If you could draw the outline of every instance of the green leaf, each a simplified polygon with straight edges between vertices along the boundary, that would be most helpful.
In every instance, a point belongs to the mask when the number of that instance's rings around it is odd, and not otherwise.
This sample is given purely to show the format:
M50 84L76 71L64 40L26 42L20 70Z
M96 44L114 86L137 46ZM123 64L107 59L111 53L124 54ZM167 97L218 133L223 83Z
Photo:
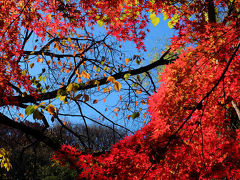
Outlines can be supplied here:
M100 67L97 67L96 72L100 72Z
M131 75L132 74L128 73L124 75L125 81L127 81Z
M138 117L139 117L140 113L138 112L134 112L132 115L132 119L134 119Z
M41 75L37 78L41 81L43 80L43 79L42 75Z
M84 83L80 83L79 85L80 87L84 87L86 85Z
M25 115L29 115L33 113L35 110L33 105L31 105L27 106L27 108L25 110Z

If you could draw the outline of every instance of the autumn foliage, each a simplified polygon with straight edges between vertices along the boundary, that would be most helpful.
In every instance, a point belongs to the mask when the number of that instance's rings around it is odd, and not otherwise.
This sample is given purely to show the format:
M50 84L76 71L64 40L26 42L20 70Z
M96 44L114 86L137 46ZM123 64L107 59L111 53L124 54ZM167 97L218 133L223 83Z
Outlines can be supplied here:
M34 31L43 40L47 35L45 31L47 29L54 35L65 36L70 32L74 33L76 27L82 27L85 23L104 25L109 33L114 36L120 41L133 40L139 49L145 49L143 42L147 30L147 22L152 21L153 25L157 25L158 21L157 15L163 14L166 19L170 19L169 26L175 28L177 35L171 38L171 52L179 54L176 61L166 67L160 78L161 86L156 93L149 98L149 112L151 116L151 122L141 129L114 145L110 152L99 155L82 153L72 146L65 145L52 157L63 165L69 162L71 167L78 170L79 178L100 179L153 179L157 178L164 179L239 179L240 169L240 114L239 110L240 102L239 90L240 84L240 15L240 2L236 0L201 0L189 1L183 0L168 1L140 0L130 1L126 0L118 1L81 1L77 2L50 0L36 1L19 1L15 7L15 1L0 2L6 14L2 13L0 17L1 31L1 53L0 90L4 91L4 96L7 97L12 91L6 81L13 81L25 88L30 93L34 93L27 75L20 75L20 67L15 65L21 52L21 45L18 41L19 25ZM31 9L31 13L22 11L22 20L17 20L18 12L25 7ZM3 24L3 18L8 18L9 22ZM11 11L12 15L10 19L7 11ZM12 25L16 28L8 28Z

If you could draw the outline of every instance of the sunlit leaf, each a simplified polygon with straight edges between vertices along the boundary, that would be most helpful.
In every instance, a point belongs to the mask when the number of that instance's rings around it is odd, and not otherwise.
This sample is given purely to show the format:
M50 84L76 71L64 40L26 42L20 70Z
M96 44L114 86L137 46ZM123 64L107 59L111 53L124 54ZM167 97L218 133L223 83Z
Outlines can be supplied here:
M127 81L131 75L132 74L128 73L124 75L125 81Z
M121 88L121 83L117 81L115 81L114 84L114 89L119 92Z
M99 28L103 26L104 25L104 21L100 20L97 21Z
M151 21L154 27L158 25L156 24L158 24L160 20L156 15L154 12L151 12L150 16L149 17L149 18Z
M25 111L25 115L29 115L33 113L34 111L35 110L33 105L30 105L26 107Z
M106 81L109 82L114 83L115 79L114 77L110 76L109 76Z

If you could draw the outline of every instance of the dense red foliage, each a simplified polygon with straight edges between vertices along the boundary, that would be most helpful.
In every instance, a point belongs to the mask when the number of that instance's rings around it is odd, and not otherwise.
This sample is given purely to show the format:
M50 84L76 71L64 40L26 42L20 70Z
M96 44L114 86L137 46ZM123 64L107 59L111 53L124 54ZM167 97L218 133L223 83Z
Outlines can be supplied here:
M203 1L199 1L192 3L185 1L178 3L169 4L163 1L155 3L153 7L146 3L142 6L139 4L132 10L140 11L152 9L156 12L163 10L170 16L179 13L181 20L174 26L178 31L178 35L172 38L172 50L177 50L183 48L176 62L166 67L164 72L161 77L161 86L156 94L150 97L149 102L149 111L152 117L151 122L145 127L113 146L110 153L105 154L99 157L94 157L91 155L78 155L77 166L82 172L79 176L81 178L85 177L90 179L99 178L105 179L112 178L122 179L123 178L135 179L146 178L159 178L166 179L170 177L180 179L188 179L229 178L238 179L240 172L240 132L238 127L234 127L234 121L239 121L232 106L232 102L239 105L240 101L239 90L240 85L239 42L240 33L239 24L239 16L233 13L224 20L219 19L219 22L210 22L210 17L206 18L208 3ZM229 1L214 1L216 7L222 10L228 5ZM239 12L239 5L236 1L232 6ZM64 160L58 152L54 158ZM124 25L122 31L130 31ZM109 16L110 12L100 8ZM121 33L117 33L121 38L125 38ZM64 147L71 154L71 149Z
M177 14L179 20L174 26L178 34L171 39L171 50L180 54L174 64L168 65L161 77L161 86L156 94L149 98L149 111L152 118L151 122L133 135L127 137L114 146L109 153L95 157L91 154L83 155L74 148L69 146L63 146L61 150L53 157L63 164L70 160L72 167L79 170L79 178L102 179L127 179L153 178L200 179L225 178L240 179L240 131L238 125L239 118L236 114L240 104L239 88L240 84L240 52L239 48L240 28L240 4L238 0L203 0L188 1L184 0L167 1L141 0L132 2L127 0L117 1L87 1L83 0L78 3L72 3L67 0L65 4L55 0L34 1L18 1L17 6L15 1L0 2L2 12L0 18L1 30L0 34L1 38L0 50L1 54L0 90L7 86L6 81L13 81L30 89L31 85L27 76L19 75L20 69L16 62L21 52L21 45L18 40L21 26L34 31L43 41L46 36L46 28L53 34L57 34L61 37L75 31L75 27L82 27L87 21L91 25L100 20L104 22L109 33L115 36L120 40L132 40L136 42L138 48L144 48L142 40L144 39L148 20L147 12L164 13L170 18ZM6 88L5 93L11 94L11 88ZM2 23L5 18L9 19L9 23ZM21 18L17 18L20 11L22 13ZM30 12L24 10L24 5L25 5Z

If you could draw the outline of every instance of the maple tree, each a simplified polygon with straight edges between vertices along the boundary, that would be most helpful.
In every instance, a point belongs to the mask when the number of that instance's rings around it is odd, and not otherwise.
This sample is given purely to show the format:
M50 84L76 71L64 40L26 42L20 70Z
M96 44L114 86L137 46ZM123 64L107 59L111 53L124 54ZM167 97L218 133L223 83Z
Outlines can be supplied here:
M240 172L240 132L239 128L240 114L239 108L240 100L239 96L240 78L239 66L240 46L240 4L239 0L209 0L203 1L197 0L191 1L183 0L168 1L140 0L130 1L126 0L118 1L81 1L75 2L55 0L43 1L32 1L19 1L18 6L14 6L16 2L11 0L7 3L1 2L4 11L1 15L0 23L3 27L1 33L1 81L0 88L3 99L0 103L6 105L12 105L26 108L26 114L32 114L38 119L42 119L46 126L46 121L39 108L47 110L55 119L59 120L59 110L52 105L37 104L29 106L24 105L28 103L42 101L58 97L63 103L67 103L67 97L75 102L83 97L82 101L88 101L89 96L85 94L74 96L77 91L101 86L110 81L118 92L122 88L118 80L147 71L158 65L168 64L160 77L161 85L157 92L149 98L149 111L152 119L146 126L114 145L110 152L94 153L82 152L68 145L59 146L40 131L33 130L23 124L12 121L1 113L1 123L20 129L58 150L53 158L63 165L70 162L70 167L78 170L79 178L119 179L124 178L134 179L155 178L159 177L163 178L194 179L229 178L238 179ZM170 47L156 63L131 71L123 71L83 84L79 84L83 78L89 79L89 74L85 71L79 72L77 68L86 63L86 53L94 46L103 43L106 47L105 41L94 41L88 45L76 45L79 39L67 38L67 36L77 34L76 27L84 28L87 22L92 28L94 24L105 27L109 35L113 35L120 41L133 40L139 49L146 50L143 41L147 31L147 24L150 20L155 27L159 21L158 14L163 14L165 18L169 19L169 27L176 30L177 35L172 37ZM42 93L41 85L26 72L21 71L21 66L17 63L26 55L46 56L60 59L67 56L64 54L57 54L47 51L54 41L57 49L63 53L71 47L73 52L66 57L78 58L67 83L57 90ZM25 51L23 47L33 31L42 41L50 38L49 43L39 50ZM164 57L170 52L178 54L177 60L164 61ZM26 37L22 44L19 37L20 31L19 25L26 29ZM14 90L20 87L29 93L14 97ZM54 61L38 57L38 62L46 61L49 66L54 65ZM71 81L75 75L79 78L79 82ZM33 82L38 88L33 88ZM79 34L77 38L84 38ZM8 22L2 20L8 18ZM59 67L64 63L58 63ZM69 71L66 67L63 71Z

